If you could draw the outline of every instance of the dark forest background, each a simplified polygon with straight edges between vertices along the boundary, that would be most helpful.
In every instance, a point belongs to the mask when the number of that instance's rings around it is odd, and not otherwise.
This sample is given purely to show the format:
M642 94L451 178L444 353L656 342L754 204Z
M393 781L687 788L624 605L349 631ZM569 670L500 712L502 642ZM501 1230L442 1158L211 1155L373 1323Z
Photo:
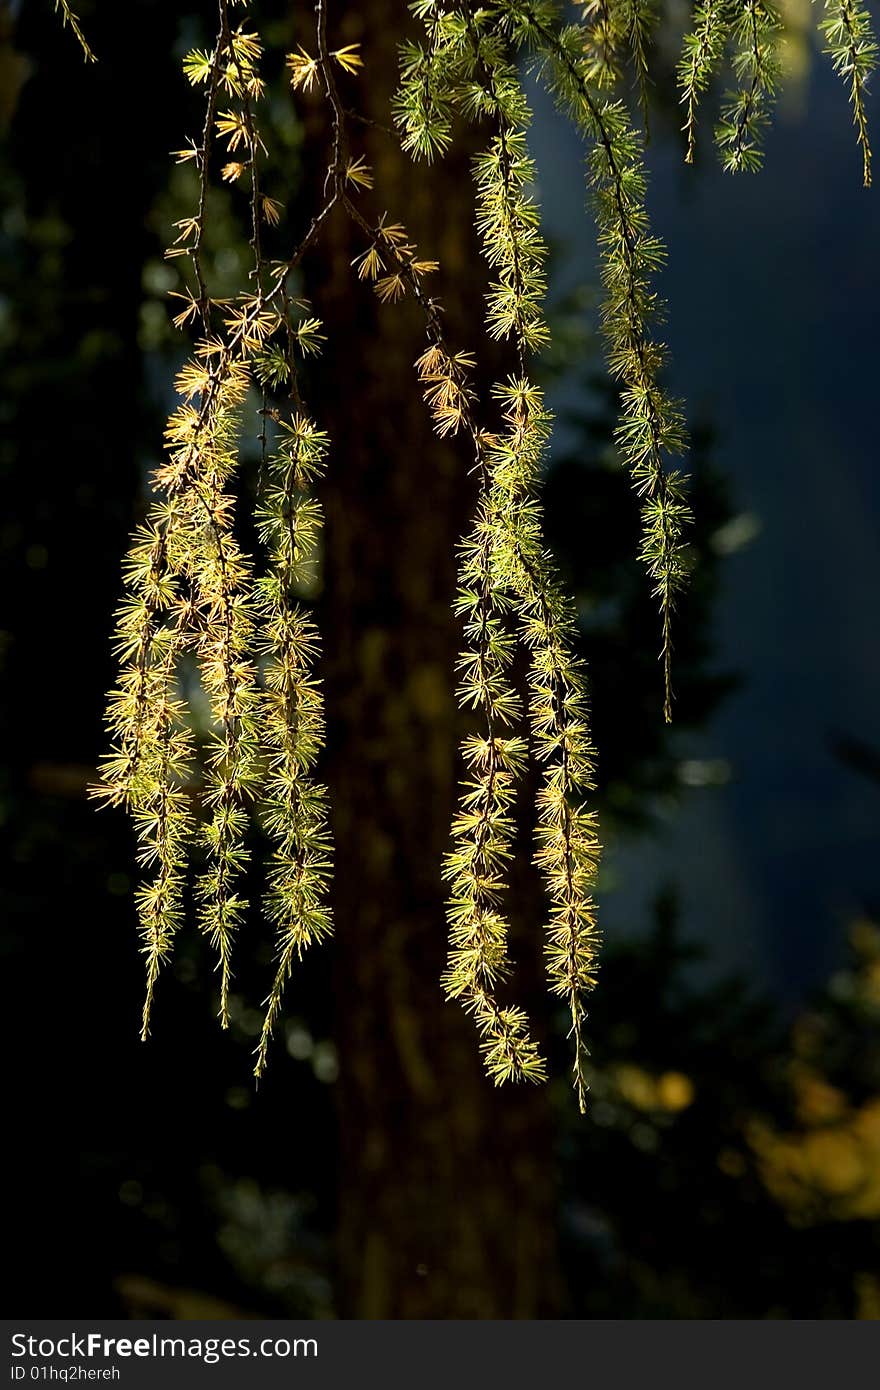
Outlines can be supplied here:
M167 158L199 120L178 63L187 47L208 41L213 7L138 0L123 6L82 1L81 14L100 61L87 69L46 2L0 6L2 467L3 937L7 1309L32 1315L455 1317L880 1317L880 969L876 821L880 758L867 708L876 685L876 485L859 466L873 455L873 423L863 401L877 370L868 311L880 294L865 251L878 222L874 197L814 193L859 183L846 111L816 82L819 126L799 114L797 87L772 148L785 172L729 188L704 161L680 195L674 92L662 76L654 93L657 224L673 245L668 275L675 388L692 397L695 579L678 621L676 727L662 727L653 607L635 556L638 516L610 445L615 406L595 339L594 235L573 173L578 160L543 107L534 130L555 260L551 286L557 347L542 368L561 417L546 488L548 532L579 603L600 758L599 804L610 851L602 891L609 940L589 1021L594 1069L590 1115L579 1117L567 1084L565 1031L541 988L539 887L523 872L514 903L514 943L526 1000L552 1051L554 1080L546 1090L492 1091L481 1073L469 1024L438 989L446 941L439 872L456 785L454 546L472 502L464 452L434 440L411 376L422 326L406 305L384 310L352 279L350 228L337 221L303 275L331 344L308 380L309 406L334 443L323 499L327 545L314 599L325 642L329 780L337 851L336 942L302 966L289 993L286 1028L265 1083L253 1090L249 1064L272 947L256 912L244 936L231 1034L217 1030L210 960L190 930L162 987L150 1044L136 1041L142 981L131 898L133 846L123 816L96 813L85 797L103 742L103 694L114 676L108 641L126 538L141 513L183 344L167 323L174 272L161 255L190 192ZM443 298L455 337L481 345L476 309L483 289L465 160L416 169L379 129L363 140L385 204L444 267ZM306 222L322 174L326 121L319 101L292 103L279 82L270 110L276 187L294 227ZM406 7L385 0L333 6L338 42L362 42L370 76L355 91L365 115L385 121ZM257 8L277 52L309 38L311 8L271 2ZM219 283L236 275L242 233L218 200L211 265ZM719 854L717 825L738 824L738 856L770 889L750 897ZM722 237L735 201L767 218L767 245ZM797 275L769 273L786 217L804 251ZM770 871L760 846L784 819L790 832ZM788 486L762 506L761 475L776 468ZM701 239L701 251L676 260L675 233ZM825 365L811 378L804 333ZM810 144L834 121L835 142ZM749 304L736 328L733 298Z

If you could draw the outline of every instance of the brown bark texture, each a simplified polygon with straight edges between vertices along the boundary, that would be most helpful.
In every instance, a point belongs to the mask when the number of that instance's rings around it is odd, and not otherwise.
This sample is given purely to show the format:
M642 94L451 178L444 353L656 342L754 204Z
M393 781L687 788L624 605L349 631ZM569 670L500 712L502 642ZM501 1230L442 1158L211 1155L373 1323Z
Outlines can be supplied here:
M354 275L350 261L365 249L364 237L339 210L306 269L306 288L325 320L329 342L312 389L314 413L333 441L323 498L326 514L325 584L321 620L328 639L325 661L330 784L336 854L334 905L337 927L336 1028L339 1050L340 1197L338 1219L339 1312L353 1318L529 1318L560 1313L554 1158L546 1088L493 1088L482 1071L473 1024L457 1005L446 1002L439 983L447 949L441 871L460 774L456 745L464 727L454 700L455 661L462 634L450 608L455 593L457 544L474 508L475 485L466 441L440 442L433 435L412 365L425 344L423 321L415 304L382 305ZM375 170L372 208L405 225L423 255L442 264L429 288L443 303L450 340L459 347L481 350L484 280L473 228L473 199L467 153L425 167L401 153L397 140L377 129L352 127L353 140ZM330 46L361 41L366 70L352 92L365 116L387 126L407 8L390 0L370 0L330 8ZM533 891L528 882L512 906L518 1001L539 994L541 967ZM326 109L316 100L307 131L313 194L320 197L329 131ZM529 940L517 932L517 909L533 921Z

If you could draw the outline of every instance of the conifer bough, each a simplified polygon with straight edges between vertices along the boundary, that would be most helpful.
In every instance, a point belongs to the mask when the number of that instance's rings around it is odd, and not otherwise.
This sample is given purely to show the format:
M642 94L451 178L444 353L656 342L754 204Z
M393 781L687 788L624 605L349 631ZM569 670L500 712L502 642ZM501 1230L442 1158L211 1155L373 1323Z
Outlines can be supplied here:
M242 890L254 818L272 845L262 909L275 931L276 962L255 1059L256 1076L265 1070L289 975L305 951L333 930L328 898L332 860L326 791L314 777L324 737L318 633L303 598L323 524L315 491L333 447L303 401L301 363L325 343L321 321L297 290L297 270L333 215L349 217L364 242L351 270L386 306L411 296L423 312L426 341L414 371L437 435L466 440L479 485L473 522L461 545L456 611L464 628L456 694L476 722L461 748L464 779L443 874L448 886L449 954L442 987L473 1016L487 1073L495 1081L544 1081L547 1069L523 1011L506 996L512 971L505 914L517 792L530 757L539 769L534 856L546 893L545 955L549 990L568 1010L575 1092L584 1110L588 1081L584 1002L596 979L598 934L593 896L599 855L586 672L577 652L576 616L544 541L540 488L552 422L532 373L531 358L547 345L545 251L528 142L531 115L520 75L530 67L582 134L605 296L601 314L610 372L622 388L616 443L642 505L641 557L659 603L665 718L672 718L672 613L687 576L684 412L662 386L665 351L655 332L664 311L652 283L665 251L648 224L644 162L655 10L651 0L588 0L575 24L549 0L506 0L480 5L418 0L410 6L419 31L403 45L392 117L404 151L427 162L446 156L463 124L474 124L483 146L472 162L476 226L491 278L486 300L487 332L509 347L508 371L481 400L471 345L451 343L428 277L444 274L385 208L357 140L356 83L368 58L355 43L333 47L327 0L316 3L313 42L285 55L291 89L322 94L328 116L324 196L284 255L285 205L265 192L263 43L245 0L219 0L214 41L184 58L185 78L204 95L200 131L176 156L195 170L194 203L166 254L182 267L175 324L192 335L191 356L176 378L180 400L167 425L165 461L154 476L155 496L126 561L116 637L121 670L107 708L111 745L95 795L130 810L147 879L136 895L147 981L141 1033L146 1037L157 983L185 916L184 890L191 864L196 870L197 923L217 954L220 1024L228 1026L235 941L248 913ZM687 163L695 158L700 100L727 66L731 76L714 138L724 168L731 173L756 169L779 75L780 16L763 0L697 0L678 66ZM827 0L818 30L848 93L867 186L872 171L864 94L877 57L868 13L856 0ZM240 187L252 264L236 293L220 297L209 282L202 253L213 187ZM261 555L244 555L234 529L246 406L256 397L260 410L260 486L255 522ZM195 671L210 712L210 734L199 740L188 691ZM528 697L524 709L511 677L518 647L528 658ZM88 58L92 51L69 4L55 1Z

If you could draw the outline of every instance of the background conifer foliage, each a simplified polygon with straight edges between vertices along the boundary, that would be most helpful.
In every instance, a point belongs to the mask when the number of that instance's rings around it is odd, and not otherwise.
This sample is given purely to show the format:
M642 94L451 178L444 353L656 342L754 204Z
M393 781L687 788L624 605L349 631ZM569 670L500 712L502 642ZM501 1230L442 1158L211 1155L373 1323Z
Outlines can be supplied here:
M8 76L8 305L24 364L9 375L16 464L76 452L45 509L76 572L84 635L59 634L58 669L86 671L69 696L70 725L93 734L10 762L19 921L57 909L34 865L66 855L83 928L62 931L52 977L88 978L75 1016L50 982L46 1017L77 1033L77 1056L106 1078L79 1118L78 1168L54 1177L38 1125L31 1181L52 1187L41 1248L77 1238L77 1195L85 1186L102 1230L82 1293L129 1312L385 1317L868 1315L877 1302L877 1054L877 931L866 911L851 930L847 980L791 1023L736 984L709 986L688 973L672 889L657 900L644 947L611 943L600 970L601 840L643 829L682 780L675 733L703 725L734 681L712 669L712 608L731 501L712 459L711 437L668 387L663 242L654 229L645 159L654 125L677 132L684 178L713 158L731 178L759 174L801 20L753 0L699 0L688 19L649 0L366 3L135 5L125 22L106 5L57 3L51 34L29 4L4 11L2 63ZM554 255L543 226L532 109L549 97L583 145L583 222L571 235L594 243L598 277L586 307L553 299ZM848 102L864 187L872 183L867 93L877 54L868 9L850 0L826 0L808 23ZM585 402L568 462L548 402L561 375ZM111 657L101 634L132 513ZM67 165L51 142L63 106L79 111ZM134 915L146 983L139 987L119 923ZM724 1275L703 1226L732 1225ZM35 1066L51 1095L65 1065L50 1050ZM96 755L98 685L106 677L105 748ZM124 1084L115 1132L106 1129L106 1097ZM129 814L88 819L87 797ZM173 1127L181 1138L173 1163L159 1157ZM10 712L25 719L21 665ZM46 1274L29 1238L32 1286ZM26 605L16 651L30 652ZM749 1238L768 1253L751 1272ZM49 697L26 717L53 720ZM23 924L12 955L32 952Z

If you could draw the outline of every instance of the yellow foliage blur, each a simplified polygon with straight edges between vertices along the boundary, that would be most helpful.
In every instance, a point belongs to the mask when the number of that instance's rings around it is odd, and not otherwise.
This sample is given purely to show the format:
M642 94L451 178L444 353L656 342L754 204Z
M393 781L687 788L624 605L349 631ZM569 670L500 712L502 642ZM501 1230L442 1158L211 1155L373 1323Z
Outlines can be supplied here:
M757 1160L759 1173L769 1193L779 1202L794 1223L807 1225L828 1221L868 1220L880 1217L880 1096L872 1095L857 1102L824 1077L816 1064L820 1035L814 1019L807 1015L798 1022L793 1032L793 1056L787 1068L796 1127L783 1131L762 1117L752 1117L745 1126L746 1138ZM880 929L871 921L859 920L850 929L850 940L856 959L854 968L838 979L842 991L857 1008L869 1017L880 1009Z
M668 1071L656 1076L631 1063L622 1063L613 1068L612 1079L621 1097L631 1105L643 1111L660 1111L675 1113L686 1109L694 1102L695 1089L690 1077L676 1071Z

